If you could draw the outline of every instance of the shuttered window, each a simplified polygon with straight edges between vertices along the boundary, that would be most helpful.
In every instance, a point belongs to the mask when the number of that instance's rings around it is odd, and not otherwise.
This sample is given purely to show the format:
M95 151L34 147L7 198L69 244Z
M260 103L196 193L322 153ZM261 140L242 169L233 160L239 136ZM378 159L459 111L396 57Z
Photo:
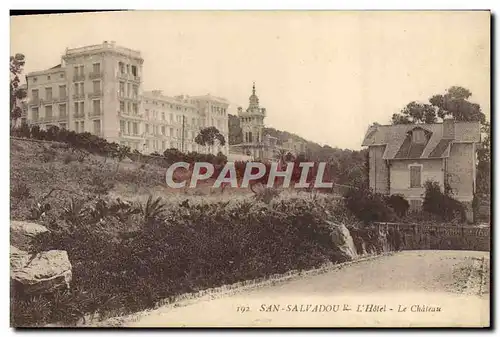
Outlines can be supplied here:
M422 187L421 186L421 166L410 166L410 188Z

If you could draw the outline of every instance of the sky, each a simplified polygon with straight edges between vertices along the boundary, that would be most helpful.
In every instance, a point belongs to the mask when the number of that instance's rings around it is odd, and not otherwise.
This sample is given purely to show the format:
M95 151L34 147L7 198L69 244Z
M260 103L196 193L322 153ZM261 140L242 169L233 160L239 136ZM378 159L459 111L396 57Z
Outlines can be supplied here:
M236 114L238 105L246 109L254 80L261 105L267 109L266 126L295 133L309 140L339 148L359 149L368 126L373 123L388 124L392 115L412 101L427 101L432 95L442 93L451 86L458 85L469 89L473 94L470 100L480 104L488 120L490 111L490 12L379 12L291 11L196 11L186 12L164 11L118 12L44 15L11 17L11 55L22 52L26 57L25 73L49 68L58 64L65 49L114 41L119 45L141 51L143 59L143 90L162 89L166 95L197 95L210 94L227 98L231 102L229 113Z

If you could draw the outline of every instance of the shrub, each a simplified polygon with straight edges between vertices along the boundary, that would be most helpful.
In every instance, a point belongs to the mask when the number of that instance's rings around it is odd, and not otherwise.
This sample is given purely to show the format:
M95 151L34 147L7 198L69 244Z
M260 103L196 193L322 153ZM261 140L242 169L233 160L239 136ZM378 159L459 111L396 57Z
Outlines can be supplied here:
M54 161L57 155L57 151L51 148L44 148L44 149L40 157L41 161L46 163Z
M97 312L104 318L109 315L134 312L153 307L159 300L185 293L284 272L294 269L310 269L329 261L344 262L345 258L331 238L331 227L325 220L328 209L334 210L330 201L296 199L280 200L271 207L253 202L201 204L194 205L184 202L180 205L166 209L159 199L150 198L142 207L124 206L127 212L142 212L138 216L144 224L151 224L141 229L131 230L120 236L115 236L106 229L119 211L112 208L118 204L99 201L89 208L76 201L66 207L60 222L69 224L61 229L55 228L37 244L39 249L61 249L67 251L73 266L72 292L62 294L57 303L51 296L34 297L15 295L12 324L16 326L27 326L58 321L68 325L80 317Z
M21 199L26 199L31 197L31 194L29 186L24 182L19 182L15 184L14 185L11 191L11 195L16 198Z
M409 208L409 203L404 197L404 196L398 194L394 194L386 198L386 202L395 212L399 217L402 217L406 215Z
M425 193L422 207L424 211L440 216L443 220L450 221L457 219L464 222L466 218L465 206L461 202L442 192L438 182L432 181L426 181L424 185L425 189Z
M352 188L347 191L344 196L345 207L350 210L355 216L365 223L380 221L390 221L394 219L394 211L387 205L385 196L378 193L374 193L371 189L364 189Z

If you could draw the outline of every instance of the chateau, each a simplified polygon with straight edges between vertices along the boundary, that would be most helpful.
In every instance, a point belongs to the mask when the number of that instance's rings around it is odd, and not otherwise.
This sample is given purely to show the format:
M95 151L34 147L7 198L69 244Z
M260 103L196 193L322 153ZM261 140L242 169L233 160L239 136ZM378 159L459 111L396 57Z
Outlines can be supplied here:
M215 126L226 138L226 145L211 147L214 154L221 152L228 155L228 110L229 103L226 99L209 95L197 96L180 95L173 97L166 96L159 90L143 91L143 59L140 52L119 46L114 42L105 41L101 44L71 49L67 49L61 59L61 63L49 69L30 73L26 76L28 96L25 122L38 125L44 128L53 125L78 132L89 132L111 142L115 142L146 153L162 152L169 148L176 148L185 152L193 151L206 152L206 148L195 143L194 139L201 128Z

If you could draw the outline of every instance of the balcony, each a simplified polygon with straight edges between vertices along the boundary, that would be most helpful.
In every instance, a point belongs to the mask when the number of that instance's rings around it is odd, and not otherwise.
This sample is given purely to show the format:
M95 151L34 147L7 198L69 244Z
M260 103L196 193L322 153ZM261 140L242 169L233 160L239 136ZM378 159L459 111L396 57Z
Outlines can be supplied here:
M81 93L83 94L74 94L73 96L73 100L84 100L85 98L85 94Z
M29 105L37 105L37 106L41 104L42 100L40 98L36 97L33 98L29 100Z
M140 76L136 76L131 74L123 73L118 73L118 79L127 80L135 82L140 83L141 79L141 77Z
M68 100L68 96L66 95L62 95L64 96L60 96L54 99L54 102L64 102Z
M89 79L99 79L103 77L103 73L101 72L91 72L89 75Z
M128 133L121 131L119 131L119 136L122 137L132 138L136 139L143 138L139 133Z
M76 118L85 118L85 114L82 112L77 112L73 114L73 117Z
M80 82L85 80L85 75L83 74L79 74L81 75L74 75L73 78L73 82Z
M58 116L56 118L57 121L66 121L68 119L68 115L65 113L63 114L61 114Z
M88 98L98 98L103 96L103 94L101 90L97 91L95 91L91 93L88 94Z
M96 111L98 112L93 111L92 112L88 112L89 119L90 118L98 117L103 115L102 111Z

